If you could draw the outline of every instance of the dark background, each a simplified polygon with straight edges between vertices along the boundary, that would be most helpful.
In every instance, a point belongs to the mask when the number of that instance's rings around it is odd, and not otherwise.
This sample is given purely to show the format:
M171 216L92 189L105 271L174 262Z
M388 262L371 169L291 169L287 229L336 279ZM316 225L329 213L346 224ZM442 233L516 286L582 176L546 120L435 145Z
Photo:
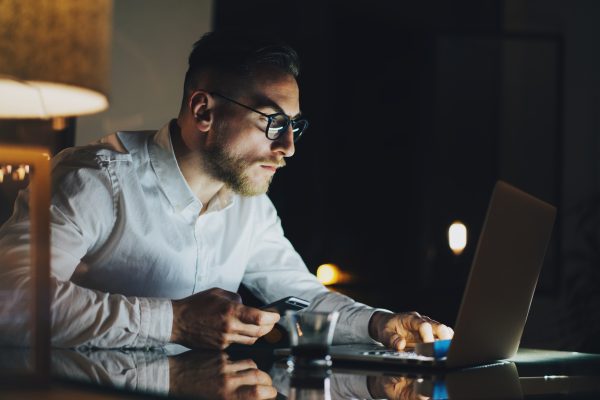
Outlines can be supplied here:
M413 309L453 325L493 185L501 178L559 207L558 217L523 338L524 346L600 352L596 337L600 332L600 167L599 163L600 57L597 40L600 36L600 2L589 0L459 0L447 1L219 0L214 2L213 28L250 28L270 31L287 40L300 54L302 65L300 81L302 110L312 123L285 169L278 172L269 194L278 209L286 233L312 272L322 263L335 263L352 276L353 281L333 288L371 305L400 311ZM0 140L23 143L39 141L39 130L48 130L44 144L57 150L74 143L75 119L71 119L66 130L52 133L47 122L0 121L0 130L19 134ZM453 256L447 244L446 231L452 220L462 220L469 228L469 243L463 255ZM4 200L1 218L7 218L10 207Z
M302 64L300 81L302 110L312 123L287 168L278 173L270 193L282 219L285 232L313 272L320 263L333 262L354 277L353 283L333 287L367 304L398 310L415 310L453 324L494 182L501 178L559 207L560 211L522 343L529 346L594 351L600 350L591 338L600 332L597 184L598 164L598 70L592 70L599 57L593 20L600 18L600 3L591 1L293 1L223 1L215 3L214 25L217 29L246 27L273 31L291 43L300 53ZM463 254L455 257L447 246L446 229L457 218L468 226L470 243ZM585 107L587 120L578 120L577 107Z

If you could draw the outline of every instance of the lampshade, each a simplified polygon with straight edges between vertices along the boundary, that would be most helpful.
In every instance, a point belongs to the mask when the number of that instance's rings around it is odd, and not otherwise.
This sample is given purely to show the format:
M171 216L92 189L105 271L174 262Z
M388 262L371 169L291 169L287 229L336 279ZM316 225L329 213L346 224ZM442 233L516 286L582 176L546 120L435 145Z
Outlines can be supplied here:
M0 118L45 118L74 116L98 112L108 108L109 51L112 13L112 0L0 0Z

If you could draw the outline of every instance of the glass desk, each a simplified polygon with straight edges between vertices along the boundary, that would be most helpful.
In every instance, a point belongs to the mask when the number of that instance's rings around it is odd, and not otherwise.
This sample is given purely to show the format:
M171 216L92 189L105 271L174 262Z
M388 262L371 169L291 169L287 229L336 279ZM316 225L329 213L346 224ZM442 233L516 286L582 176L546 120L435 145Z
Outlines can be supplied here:
M53 378L50 387L43 389L49 392L77 393L76 398L150 398L164 397L214 399L348 399L352 398L419 399L572 399L600 399L600 355L526 349L521 349L513 359L498 364L461 370L435 371L420 369L383 369L367 364L334 364L331 369L289 370L284 360L274 358L269 350L238 347L227 352L209 352L191 351L179 353L170 349L143 351L98 350L80 351L56 349L52 351L51 365ZM24 349L2 349L0 360L2 368L15 367L29 359ZM9 391L0 391L0 398L23 397L30 388L14 388Z

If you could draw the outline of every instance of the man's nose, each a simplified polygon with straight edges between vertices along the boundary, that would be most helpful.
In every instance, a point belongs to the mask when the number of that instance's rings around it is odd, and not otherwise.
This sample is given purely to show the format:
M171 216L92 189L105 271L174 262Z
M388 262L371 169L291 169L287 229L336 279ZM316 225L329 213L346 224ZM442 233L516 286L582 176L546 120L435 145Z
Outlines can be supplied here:
M289 124L285 132L282 133L277 139L273 141L272 147L274 151L281 153L285 157L290 157L294 155L295 151L294 138L292 124Z

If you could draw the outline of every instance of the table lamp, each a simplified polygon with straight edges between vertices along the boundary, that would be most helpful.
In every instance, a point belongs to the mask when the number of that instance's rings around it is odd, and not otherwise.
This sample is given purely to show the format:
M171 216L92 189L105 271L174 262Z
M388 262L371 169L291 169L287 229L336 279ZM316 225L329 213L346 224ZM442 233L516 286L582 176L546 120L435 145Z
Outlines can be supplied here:
M109 107L107 98L112 5L112 0L0 0L0 118L9 119L38 118L45 119L84 115L101 111Z

